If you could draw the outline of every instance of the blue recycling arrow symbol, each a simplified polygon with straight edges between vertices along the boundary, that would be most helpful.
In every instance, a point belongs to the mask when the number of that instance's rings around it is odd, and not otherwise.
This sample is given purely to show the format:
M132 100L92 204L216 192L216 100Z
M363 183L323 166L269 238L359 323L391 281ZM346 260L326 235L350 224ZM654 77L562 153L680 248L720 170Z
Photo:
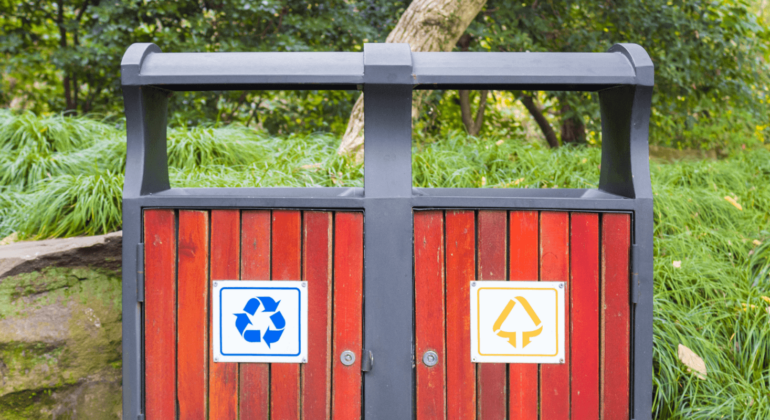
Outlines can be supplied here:
M280 301L276 302L272 297L255 297L248 301L243 309L245 313L236 313L236 327L240 333L247 342L259 342L264 341L270 349L272 344L280 340L286 324L285 320L280 311L277 310ZM262 313L272 313L269 317L272 323L275 328L271 330L269 325L263 335L260 330L247 329L248 325L252 325L249 315L254 316L260 306L263 307Z

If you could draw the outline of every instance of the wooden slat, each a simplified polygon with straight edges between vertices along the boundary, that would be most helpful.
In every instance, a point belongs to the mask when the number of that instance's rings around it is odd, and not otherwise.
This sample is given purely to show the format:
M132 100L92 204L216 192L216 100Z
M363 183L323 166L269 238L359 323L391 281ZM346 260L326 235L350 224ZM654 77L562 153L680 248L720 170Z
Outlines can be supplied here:
M328 419L330 415L331 372L330 368L331 336L332 239L332 214L328 212L304 212L304 241L303 252L304 278L308 283L308 354L312 355L306 364L301 366L302 392L302 418L306 420Z
M242 211L241 246L241 276L243 280L270 280L270 256L271 214L269 210ZM269 416L269 364L264 363L244 363L239 365L239 404L240 420L267 420Z
M445 388L444 313L444 232L442 211L422 211L414 213L414 255L415 277L415 297L416 377L417 419L444 419L446 415ZM431 367L424 364L421 359L428 350L438 353L438 363Z
M478 280L506 280L506 247L507 237L506 233L507 215L505 211L478 211ZM506 364L481 363L478 367L477 379L478 405L478 419L483 420L506 419L506 404L507 394L506 390L507 378Z
M565 212L541 212L540 219L540 275L542 281L562 281L566 283L565 290L565 303L569 301L569 214ZM565 332L565 364L542 364L540 370L540 396L541 418L550 420L569 419L570 413L570 386L569 331ZM570 326L569 311L565 312L565 326Z
M601 409L601 418L608 420L626 420L630 418L629 407L630 317L629 278L630 222L630 216L626 214L603 214L602 219L602 317L601 332L602 336Z
M572 322L571 335L571 342L579 344L572 348L570 357L578 363L571 363L571 407L573 420L591 420L599 418L599 262L599 223L598 214L580 213L571 213L570 242L571 274L570 283L571 307L570 318Z
M174 210L164 210L156 209L144 211L145 275L145 390L146 415L148 419L176 418L176 277L176 249L175 214Z
M539 216L537 211L511 211L509 219L509 276L511 281L534 281L538 279L538 266ZM537 419L538 413L538 364L509 364L509 420L522 420Z
M178 242L178 330L177 335L178 347L183 350L179 352L177 380L178 384L179 419L206 419L207 410L208 376L208 292L209 239L208 234L209 221L208 212L180 210L179 215Z
M447 420L476 419L476 367L470 360L470 282L476 279L475 272L475 211L446 211L446 358Z
M272 217L272 280L301 280L301 211L285 210L274 210ZM294 420L300 418L300 383L299 379L300 373L298 364L276 363L271 366L270 379L271 418L276 419Z
M236 210L212 210L211 215L211 280L238 280L240 272L239 268L240 252L240 212ZM236 420L238 416L238 363L212 363L210 365L209 378L209 419ZM213 361L213 349L211 349L209 359Z
M362 340L363 240L363 212L338 212L335 216L334 283L334 311L333 315L334 333L332 360L333 369L332 418L336 420L355 420L361 418L362 386L361 359ZM340 354L347 350L353 351L357 356L355 362L350 366L343 365L340 360Z

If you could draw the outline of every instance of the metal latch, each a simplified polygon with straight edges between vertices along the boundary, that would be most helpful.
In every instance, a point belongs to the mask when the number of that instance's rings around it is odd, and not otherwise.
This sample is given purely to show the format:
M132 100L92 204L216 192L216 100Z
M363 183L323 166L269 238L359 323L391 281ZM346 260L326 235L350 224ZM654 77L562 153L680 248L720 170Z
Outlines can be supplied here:
M368 372L372 370L374 361L372 351L370 350L363 349L362 352L363 356L361 366L362 371L364 372Z

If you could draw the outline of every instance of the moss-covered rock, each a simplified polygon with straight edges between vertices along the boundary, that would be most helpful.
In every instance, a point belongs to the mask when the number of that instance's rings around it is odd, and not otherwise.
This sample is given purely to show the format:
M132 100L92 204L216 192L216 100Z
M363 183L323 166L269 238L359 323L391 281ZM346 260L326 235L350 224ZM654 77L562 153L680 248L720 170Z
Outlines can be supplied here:
M121 406L121 282L118 272L100 268L63 268L49 267L37 272L21 274L0 280L0 419L105 419L120 418Z

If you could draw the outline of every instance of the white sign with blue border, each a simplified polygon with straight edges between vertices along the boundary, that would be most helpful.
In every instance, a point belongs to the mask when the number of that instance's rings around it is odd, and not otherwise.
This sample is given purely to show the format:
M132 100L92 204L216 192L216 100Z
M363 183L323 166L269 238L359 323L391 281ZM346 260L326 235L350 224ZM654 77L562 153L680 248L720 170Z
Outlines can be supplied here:
M307 363L307 281L248 281L224 280L214 282L212 293L212 330L214 362L261 363Z

